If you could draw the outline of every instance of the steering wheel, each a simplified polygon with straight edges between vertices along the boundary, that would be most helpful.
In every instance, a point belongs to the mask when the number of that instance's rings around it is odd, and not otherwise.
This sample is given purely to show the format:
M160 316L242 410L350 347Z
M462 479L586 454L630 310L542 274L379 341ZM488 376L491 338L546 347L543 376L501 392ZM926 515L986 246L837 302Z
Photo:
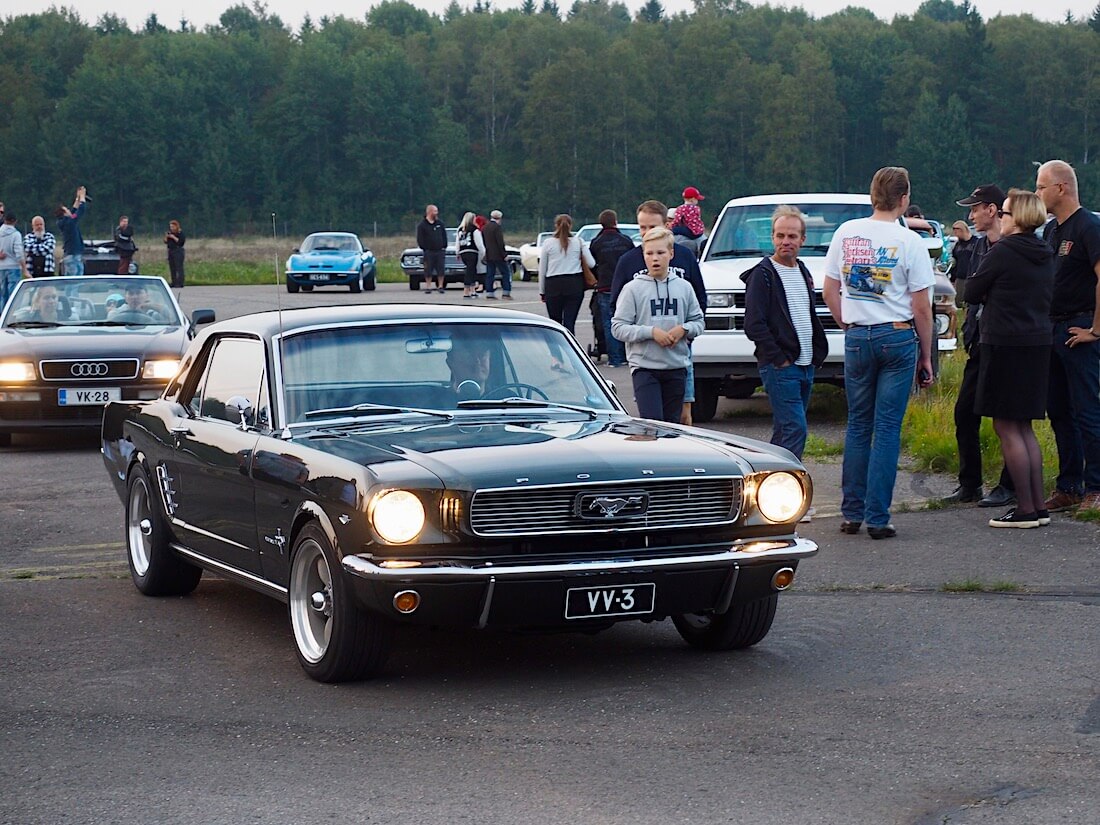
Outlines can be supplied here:
M538 387L528 384L520 382L509 382L498 386L486 391L481 398L489 399L498 397L503 398L506 391L511 389L528 391L528 398L533 398L533 394L540 396L542 400L549 401L548 395Z

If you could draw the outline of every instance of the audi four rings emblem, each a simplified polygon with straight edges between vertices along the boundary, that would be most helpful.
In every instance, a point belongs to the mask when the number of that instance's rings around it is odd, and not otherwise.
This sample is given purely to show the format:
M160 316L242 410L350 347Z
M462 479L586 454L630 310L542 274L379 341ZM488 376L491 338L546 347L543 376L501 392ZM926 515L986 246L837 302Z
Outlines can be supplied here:
M70 373L75 377L101 377L107 375L109 369L108 364L101 362L79 362L73 364L70 368Z

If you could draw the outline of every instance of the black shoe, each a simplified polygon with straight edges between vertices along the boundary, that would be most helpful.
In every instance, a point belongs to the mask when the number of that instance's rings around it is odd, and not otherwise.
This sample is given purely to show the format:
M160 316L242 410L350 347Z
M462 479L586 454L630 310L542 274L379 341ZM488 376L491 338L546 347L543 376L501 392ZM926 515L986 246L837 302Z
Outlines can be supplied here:
M867 531L869 536L873 539L877 540L895 537L897 534L896 528L891 524L879 527L868 526Z
M1036 515L1040 526L1048 526L1051 522L1049 511L1045 509L1038 509Z
M840 532L847 534L857 534L860 530L863 522L855 521L842 521L840 528Z
M1012 508L1003 515L989 520L989 526L997 528L1035 528L1041 526L1037 513L1018 513L1016 509Z
M969 503L978 502L983 496L983 492L981 487L970 487L959 485L950 495L946 496L941 500L946 503Z
M990 508L997 508L1016 504L1016 497L1014 491L1009 490L1003 486L999 484L977 503L979 507Z

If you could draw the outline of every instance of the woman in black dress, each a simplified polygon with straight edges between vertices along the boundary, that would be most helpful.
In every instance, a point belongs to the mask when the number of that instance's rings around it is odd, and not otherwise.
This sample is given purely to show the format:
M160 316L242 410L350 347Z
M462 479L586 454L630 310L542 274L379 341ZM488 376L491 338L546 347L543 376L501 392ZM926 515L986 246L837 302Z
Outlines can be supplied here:
M983 304L980 326L981 359L974 412L993 419L1006 465L1016 487L1017 507L988 523L993 527L1037 527L1050 521L1044 502L1042 458L1031 420L1045 418L1050 352L1052 341L1049 313L1055 267L1053 250L1033 231L1045 222L1046 211L1036 193L1012 188L1000 209L1002 238L992 246L977 270L966 280L964 290L967 303Z

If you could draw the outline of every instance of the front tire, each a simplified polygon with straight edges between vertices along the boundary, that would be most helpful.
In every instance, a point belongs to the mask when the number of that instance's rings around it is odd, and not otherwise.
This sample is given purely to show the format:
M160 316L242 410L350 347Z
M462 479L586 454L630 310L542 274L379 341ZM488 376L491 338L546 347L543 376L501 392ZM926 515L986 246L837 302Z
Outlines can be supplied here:
M357 294L361 292L362 286L362 272L360 271L356 277L349 284L349 289L352 294Z
M696 379L695 384L695 400L692 406L692 418L694 423L706 423L712 421L716 413L719 394L719 381L712 379Z
M362 280L362 288L366 291L376 291L376 270L372 270L364 276Z
M128 561L132 579L138 590L148 596L184 595L194 590L202 576L202 569L181 559L169 547L167 527L159 512L153 487L146 469L140 465L135 467L128 481L125 524Z
M382 618L365 612L355 602L334 550L325 533L314 523L303 529L295 545L292 559L288 595L288 608L299 662L308 675L315 680L328 683L361 680L376 674L385 662L392 642L393 626Z
M409 273L409 289L412 291L419 291L421 288L421 284L422 276L417 273Z
M286 281L286 286L288 293L295 294L299 292L300 287L297 283L293 281L288 278Z
M768 633L774 620L779 595L774 593L766 597L746 602L734 602L725 614L686 614L673 616L673 621L682 638L693 647L709 650L727 650L747 648L760 642Z

